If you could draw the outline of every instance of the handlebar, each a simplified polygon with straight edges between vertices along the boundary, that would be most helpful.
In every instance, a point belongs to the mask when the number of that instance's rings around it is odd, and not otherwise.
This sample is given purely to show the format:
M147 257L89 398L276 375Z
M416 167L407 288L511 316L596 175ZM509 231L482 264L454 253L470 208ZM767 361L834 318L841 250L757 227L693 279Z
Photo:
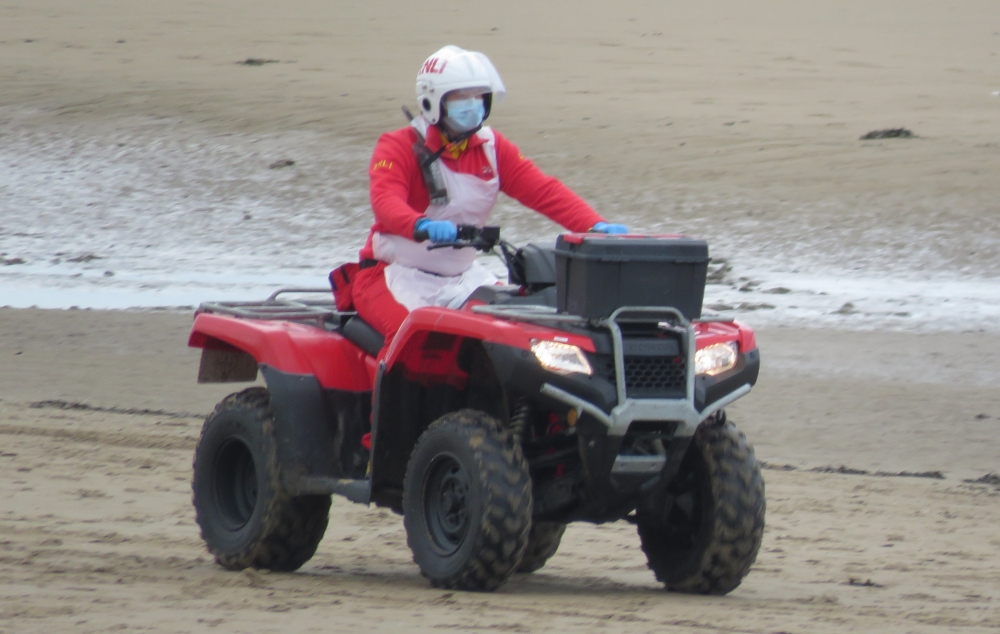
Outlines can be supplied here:
M499 246L501 250L499 254L508 269L508 278L512 284L523 285L527 284L523 261L521 257L521 250L510 243L500 238L500 226L488 226L478 227L474 225L460 224L456 226L457 240L451 242L428 245L427 250L446 248L474 248L485 253L493 252L494 247ZM418 230L413 233L414 240L419 243L429 240L429 233L425 230Z
M485 252L491 251L500 241L500 226L490 226L478 227L474 225L460 224L457 227L457 240L451 242L439 243L428 246L428 251L443 248L473 248ZM427 231L419 230L414 233L414 239L418 242L426 241L429 237Z

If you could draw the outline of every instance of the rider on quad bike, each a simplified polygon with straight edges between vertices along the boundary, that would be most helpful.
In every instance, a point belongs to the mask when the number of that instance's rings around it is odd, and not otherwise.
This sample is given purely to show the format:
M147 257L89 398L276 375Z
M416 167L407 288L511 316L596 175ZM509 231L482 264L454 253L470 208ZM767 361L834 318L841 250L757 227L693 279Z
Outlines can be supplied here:
M730 319L701 317L708 261L707 243L679 236L608 235L626 231L605 222L557 181L545 177L497 134L478 127L503 87L485 57L448 46L426 62L419 77L434 76L419 91L424 119L379 141L397 152L373 158L372 177L376 222L361 265L344 265L331 274L337 301L288 297L327 289L282 289L263 302L207 302L199 308L188 344L203 349L198 382L254 381L260 372L266 384L227 396L207 418L195 452L193 486L197 522L210 552L223 567L294 571L313 556L327 527L332 494L402 512L409 547L421 571L437 588L495 590L515 572L537 571L556 552L568 521L633 521L650 567L669 590L723 595L739 585L756 559L764 528L764 483L751 446L724 414L724 407L747 394L756 381L760 362L753 330ZM509 245L485 221L500 188L572 229L554 244ZM430 98L453 90L436 82L454 66L481 70L482 110L467 119L468 95L442 109L461 126L420 124L441 117L441 104ZM475 251L492 252L498 246L508 269L507 286L476 272Z
M480 285L496 283L496 278L475 260L475 250L429 250L421 242L444 243L456 240L456 224L485 225L501 191L574 232L626 233L625 225L609 224L584 201L556 179L545 175L508 140L495 130L483 126L493 106L502 102L507 93L499 75L486 55L448 45L427 58L416 77L416 97L421 112L406 127L383 135L375 147L369 168L374 224L361 254L360 271L343 270L352 283L350 292L342 282L337 289L340 308L347 309L352 304L362 318L389 340L412 309L427 305L458 307Z

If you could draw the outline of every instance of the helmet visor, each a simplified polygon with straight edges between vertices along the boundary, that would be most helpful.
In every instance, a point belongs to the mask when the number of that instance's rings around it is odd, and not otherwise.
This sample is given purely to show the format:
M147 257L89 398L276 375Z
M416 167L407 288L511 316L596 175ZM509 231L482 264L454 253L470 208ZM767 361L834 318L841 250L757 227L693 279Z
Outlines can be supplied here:
M469 87L450 91L444 95L444 101L468 99L490 93L492 88L488 87Z

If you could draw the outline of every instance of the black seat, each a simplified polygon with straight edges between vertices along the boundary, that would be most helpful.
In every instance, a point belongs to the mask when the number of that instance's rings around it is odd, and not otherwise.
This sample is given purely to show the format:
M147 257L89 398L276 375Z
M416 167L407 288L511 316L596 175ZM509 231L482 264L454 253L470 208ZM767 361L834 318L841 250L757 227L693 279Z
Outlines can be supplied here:
M376 329L367 323L358 316L353 316L348 319L341 329L342 335L347 339L359 347L371 356L377 356L384 345L385 339Z
M557 290L555 286L547 286L538 291L522 296L518 294L517 288L510 286L499 286L492 285L478 287L469 297L466 301L476 301L492 305L524 305L557 307Z
M530 242L518 251L518 256L522 264L524 277L522 283L533 291L537 291L556 284L556 260L554 247L549 244L542 245Z

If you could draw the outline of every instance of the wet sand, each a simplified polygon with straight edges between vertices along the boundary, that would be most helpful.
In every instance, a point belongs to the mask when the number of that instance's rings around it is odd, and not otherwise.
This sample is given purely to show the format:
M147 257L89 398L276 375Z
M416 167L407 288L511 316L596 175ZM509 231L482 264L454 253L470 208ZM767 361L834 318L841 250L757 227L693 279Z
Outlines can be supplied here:
M994 68L1000 51L996 4L988 0L951 4L882 0L861 5L845 0L807 4L787 0L749 4L728 0L690 5L632 0L627 2L473 3L424 2L332 3L313 0L227 2L188 0L140 7L122 0L95 0L82 5L64 0L0 5L0 118L43 131L52 126L75 126L76 135L129 137L132 130L161 129L174 140L199 142L214 135L314 134L331 147L372 147L379 133L403 125L400 106L413 100L413 76L423 59L446 42L486 51L498 66L510 93L489 120L547 170L564 179L609 217L641 226L701 235L712 240L718 255L733 245L745 256L851 267L867 263L898 274L943 271L990 277L1000 276L1000 178L1000 131L995 124L1000 87ZM334 166L311 151L298 157L303 179ZM917 138L859 141L871 129L910 128ZM348 175L364 186L364 162ZM240 65L249 58L273 63Z

